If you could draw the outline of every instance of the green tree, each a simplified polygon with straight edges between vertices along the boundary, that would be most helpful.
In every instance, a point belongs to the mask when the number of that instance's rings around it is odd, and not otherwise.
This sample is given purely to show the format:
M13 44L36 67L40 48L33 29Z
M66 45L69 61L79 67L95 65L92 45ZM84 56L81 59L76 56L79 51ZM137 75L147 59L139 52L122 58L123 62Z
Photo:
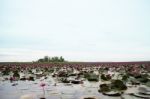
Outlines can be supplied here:
M44 56L44 58L39 59L38 62L64 62L65 60L62 56L58 57L56 56L52 57Z
M60 60L60 62L64 62L64 59L61 55Z
M49 62L49 57L48 56L44 56L44 62Z
M39 59L38 62L44 62L44 60L43 59Z

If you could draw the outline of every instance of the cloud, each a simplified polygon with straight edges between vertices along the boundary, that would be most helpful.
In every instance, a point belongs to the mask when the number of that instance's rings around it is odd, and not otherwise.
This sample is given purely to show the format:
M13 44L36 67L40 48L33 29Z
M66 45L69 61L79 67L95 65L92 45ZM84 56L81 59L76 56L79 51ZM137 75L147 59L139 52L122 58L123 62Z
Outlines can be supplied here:
M30 61L35 60L44 56L45 55L54 56L58 56L62 55L69 60L74 61L119 61L142 60L146 60L150 59L149 54L150 56L150 37L150 28L149 30L150 22L150 12L149 14L150 7L148 1L134 0L129 0L121 1L117 0L113 1L109 0L74 0L76 1L68 0L17 0L10 0L6 1L2 0L4 1L0 1L0 46L1 44L0 53L0 61Z

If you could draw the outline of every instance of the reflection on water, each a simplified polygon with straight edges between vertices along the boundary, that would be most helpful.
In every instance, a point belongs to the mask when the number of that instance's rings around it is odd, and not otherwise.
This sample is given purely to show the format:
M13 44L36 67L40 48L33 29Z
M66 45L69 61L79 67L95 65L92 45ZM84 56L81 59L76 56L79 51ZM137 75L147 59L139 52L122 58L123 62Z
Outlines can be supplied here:
M98 92L99 84L101 82L92 82L84 81L84 84L76 84L78 85L72 84L68 85L61 83L57 83L57 86L54 86L55 81L54 80L53 78L49 78L43 82L47 83L46 84L45 89L45 95L46 99L84 99L81 97L91 97L91 96L96 98L97 99L110 99L110 97L109 96L105 96ZM40 99L40 98L43 94L42 88L39 86L40 82L39 80L34 80L36 81L17 81L13 83L17 83L19 85L13 86L11 85L13 84L8 81L5 81L0 83L0 99L20 99L21 96L26 94L33 95L35 99ZM125 99L138 99L136 98L128 95L124 95ZM111 97L111 99L120 99L120 97Z

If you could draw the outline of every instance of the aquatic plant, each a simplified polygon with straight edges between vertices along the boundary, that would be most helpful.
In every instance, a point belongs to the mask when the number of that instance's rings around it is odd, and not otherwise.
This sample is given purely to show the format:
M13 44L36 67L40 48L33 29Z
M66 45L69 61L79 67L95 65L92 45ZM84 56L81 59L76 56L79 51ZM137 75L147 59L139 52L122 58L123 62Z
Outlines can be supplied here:
M127 88L127 86L122 82L124 81L118 80L112 80L111 85L111 90L126 90Z
M43 88L47 85L45 83L41 83L40 86L42 87L43 93L44 96L39 99L46 99L45 96L45 88Z
M109 84L101 84L100 87L99 92L107 92L111 91L110 86Z
M109 75L102 74L101 77L102 80L107 81L111 79L111 76Z

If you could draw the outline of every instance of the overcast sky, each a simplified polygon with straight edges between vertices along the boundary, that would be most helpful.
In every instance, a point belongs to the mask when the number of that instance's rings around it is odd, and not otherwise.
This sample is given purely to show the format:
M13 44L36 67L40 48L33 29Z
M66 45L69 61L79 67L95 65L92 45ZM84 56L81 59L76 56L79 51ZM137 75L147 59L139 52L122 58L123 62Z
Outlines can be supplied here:
M46 55L51 56L62 56L66 59L70 61L145 61L150 60L150 0L0 0L0 61L32 61L42 57Z

